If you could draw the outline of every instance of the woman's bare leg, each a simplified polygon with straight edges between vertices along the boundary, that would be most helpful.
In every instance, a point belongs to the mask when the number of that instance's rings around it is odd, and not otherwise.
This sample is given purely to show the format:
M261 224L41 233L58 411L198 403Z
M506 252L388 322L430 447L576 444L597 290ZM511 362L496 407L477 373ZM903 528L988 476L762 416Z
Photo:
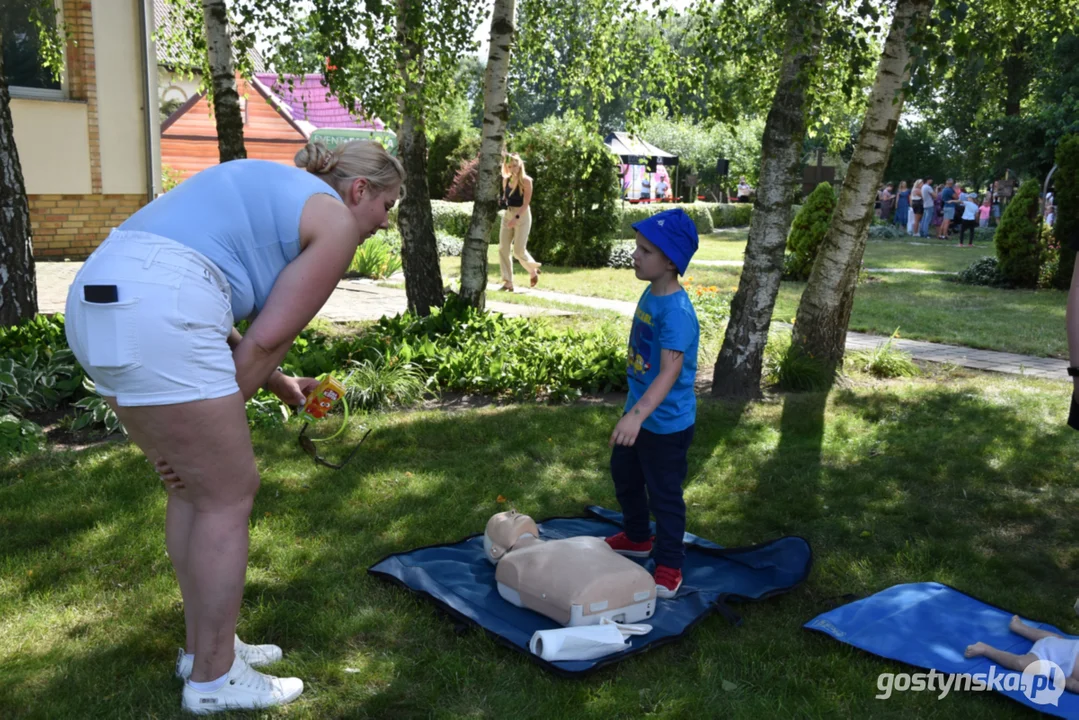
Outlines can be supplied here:
M167 552L177 578L183 600L183 609L185 620L185 652L193 654L196 626L192 603L189 598L193 598L187 564L188 560L187 549L194 516L194 506L189 502L178 497L166 483L165 488L169 495L167 502L165 523ZM160 456L148 437L138 425L124 425L129 437L140 449L153 466ZM116 413L119 407L114 398L106 397L106 401Z
M133 427L182 480L183 488L170 492L170 556L175 548L179 576L184 575L185 614L192 636L187 649L194 652L195 658L191 679L196 682L213 680L226 674L232 665L235 628L242 598L248 551L248 520L259 482L242 398L238 392L227 397L166 406L118 407L118 415L130 432Z

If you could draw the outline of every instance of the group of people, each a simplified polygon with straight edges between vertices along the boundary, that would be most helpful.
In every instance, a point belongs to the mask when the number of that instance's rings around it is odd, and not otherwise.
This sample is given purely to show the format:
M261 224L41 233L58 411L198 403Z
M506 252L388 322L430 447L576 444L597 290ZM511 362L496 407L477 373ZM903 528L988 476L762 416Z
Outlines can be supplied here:
M182 595L186 634L174 672L183 682L182 709L197 714L283 705L297 698L305 689L301 679L273 677L254 669L282 659L280 646L244 643L236 634L248 559L249 519L260 480L244 405L261 387L297 407L317 385L317 379L287 376L279 366L296 338L321 309L348 268L359 245L388 223L388 213L403 194L405 169L376 142L354 141L331 150L316 141L295 154L295 168L264 160L234 160L204 170L130 216L96 249L77 274L67 297L65 333L73 353L161 479L166 490L165 545ZM694 388L700 330L693 305L679 281L699 243L695 225L685 212L676 208L638 222L634 266L637 278L648 283L639 301L627 349L628 400L610 436L610 470L625 519L624 531L606 539L613 551L634 557L654 552L657 595L672 598L681 588L685 507L682 492L697 411ZM517 257L537 281L539 266L525 250L533 185L519 156L507 155L503 171L502 275L510 285L509 245L517 245ZM649 532L649 512L658 521L654 539ZM243 336L234 325L243 319L251 322Z
M974 227L988 227L992 217L999 217L999 206L993 205L992 193L978 194L949 178L939 191L933 185L933 178L917 179L909 190L906 181L901 181L896 192L892 183L885 184L878 192L878 217L906 228L908 234L926 238L933 237L943 240L949 239L949 233L959 229L959 246L964 246L964 238L968 238L968 246L974 246Z

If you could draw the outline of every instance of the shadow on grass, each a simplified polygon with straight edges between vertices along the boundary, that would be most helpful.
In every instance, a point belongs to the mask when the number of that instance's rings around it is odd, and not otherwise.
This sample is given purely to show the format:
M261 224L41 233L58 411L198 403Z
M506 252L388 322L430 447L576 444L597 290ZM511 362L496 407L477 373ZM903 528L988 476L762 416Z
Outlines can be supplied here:
M1005 607L1061 625L1079 557L1073 549L1079 521L1068 513L1077 444L1064 426L1043 428L1022 387L992 396L970 386L889 387L788 396L778 405L701 402L686 491L711 504L707 512L690 509L688 530L728 546L761 542L783 534L801 534L813 544L818 566L806 589L746 610L747 625L734 634L720 621L708 621L683 642L608 669L584 683L561 682L477 632L458 633L427 602L366 575L366 569L385 555L481 532L490 514L513 506L536 517L579 514L586 503L617 507L609 474L607 440L620 408L511 406L466 413L398 414L371 419L375 429L355 462L339 473L314 467L295 444L296 427L256 432L256 449L264 480L252 517L252 552L240 631L249 639L282 644L287 660L272 671L303 676L309 687L294 713L322 717L406 717L502 713L528 707L524 715L611 717L707 705L745 715L781 705L809 715L868 714L875 709L871 693L849 697L852 688L798 682L796 678L858 664L835 642L800 633L799 625L819 610L818 598L848 592L866 594L899 582L940 580ZM34 568L33 576L4 575L0 606L26 618L34 606L100 608L68 630L67 641L28 647L5 662L0 714L72 717L173 714L179 686L168 678L176 646L183 640L182 615L163 550L163 497L133 447L25 461L22 483L0 486L3 568ZM711 693L700 685L732 651L743 655L770 694ZM334 457L360 437L354 427L322 450ZM978 699L978 709L1006 712L1006 702ZM122 679L102 694L99 678ZM86 568L98 561L111 564L91 575Z

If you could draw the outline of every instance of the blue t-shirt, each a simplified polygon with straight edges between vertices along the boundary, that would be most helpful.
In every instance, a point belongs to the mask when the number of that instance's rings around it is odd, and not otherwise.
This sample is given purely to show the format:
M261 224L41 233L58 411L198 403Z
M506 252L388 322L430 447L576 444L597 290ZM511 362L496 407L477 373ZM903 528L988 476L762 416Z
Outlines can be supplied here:
M941 203L946 204L954 198L955 194L955 190L951 187L946 186L941 192L940 195Z
M629 390L625 411L629 411L638 401L658 375L661 367L661 349L684 352L683 364L679 376L666 397L644 422L641 427L657 434L669 434L684 430L695 423L696 399L694 389L699 339L699 325L695 311L687 293L683 290L664 296L652 296L650 287L645 289L637 305L629 339L627 371Z
M263 308L279 274L300 252L299 224L304 205L314 194L326 194L338 199L339 195L324 181L302 169L264 160L244 159L220 164L201 171L141 209L120 225L119 230L147 232L171 239L204 255L222 271L230 285L233 316L236 321L254 316Z

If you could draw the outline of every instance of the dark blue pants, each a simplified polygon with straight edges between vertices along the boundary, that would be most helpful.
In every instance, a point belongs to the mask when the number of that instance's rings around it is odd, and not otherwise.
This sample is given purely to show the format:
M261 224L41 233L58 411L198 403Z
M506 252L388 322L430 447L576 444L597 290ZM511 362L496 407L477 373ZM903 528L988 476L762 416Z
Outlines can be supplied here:
M642 428L633 447L615 446L611 456L611 474L624 518L624 530L630 541L643 542L649 540L649 509L655 517L657 529L653 556L657 564L681 570L685 553L683 543L686 512L682 487L688 471L687 454L694 432L694 425L682 431L669 434L656 434Z

